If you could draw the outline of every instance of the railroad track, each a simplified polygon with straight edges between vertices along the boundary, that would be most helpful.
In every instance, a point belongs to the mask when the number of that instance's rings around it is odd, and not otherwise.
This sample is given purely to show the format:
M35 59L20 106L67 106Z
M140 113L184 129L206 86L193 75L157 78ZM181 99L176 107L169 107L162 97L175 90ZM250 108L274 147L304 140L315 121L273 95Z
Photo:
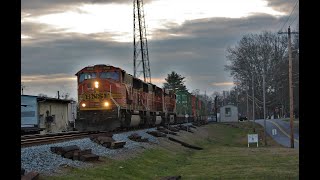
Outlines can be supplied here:
M57 133L47 134L39 134L27 135L21 136L21 147L26 147L38 145L55 143L69 140L78 139L89 137L92 135L96 135L108 133L120 133L129 131L134 130L144 129L147 127L138 127L140 128L135 128L121 129L110 131L91 131L85 132L73 131Z
M21 136L21 147L36 146L34 145L48 144L66 141L75 139L79 139L89 137L92 135L103 134L108 133L106 132L81 132L73 131L75 132L58 133L54 134L36 135L29 135Z
M96 135L108 133L120 133L134 130L138 130L147 128L151 128L149 127L139 127L139 128L119 129L120 130L108 131L91 131L85 132L73 131L57 133L47 134L39 134L27 135L21 136L21 147L27 147L32 146L45 144L49 144L66 141L75 139L79 139L89 137L92 135Z

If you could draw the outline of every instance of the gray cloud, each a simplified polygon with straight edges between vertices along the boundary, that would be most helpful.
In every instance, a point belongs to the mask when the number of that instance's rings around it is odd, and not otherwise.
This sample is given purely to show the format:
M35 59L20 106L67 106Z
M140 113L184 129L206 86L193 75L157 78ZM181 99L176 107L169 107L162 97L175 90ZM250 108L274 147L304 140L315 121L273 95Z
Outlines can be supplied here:
M297 22L298 24L299 18L299 1L293 0L268 0L268 5L273 8L273 9L281 12L285 12L287 15L284 17L283 18L284 20L278 25L281 26L279 29L283 27L285 29L281 29L285 31L285 30L291 23L291 27L297 29L298 27ZM294 7L296 3L297 2L298 2L295 8L295 10ZM289 19L289 17L290 13L291 15ZM285 24L285 22L286 22L288 23ZM292 10L294 9L294 11ZM285 25L284 27L284 23Z
M88 4L108 4L112 3L121 4L131 4L133 0L22 0L21 3L21 11L24 13L30 13L32 16L44 14L49 14L63 12L67 9L76 7L77 5ZM144 4L148 3L153 0L143 0Z
M272 7L275 10L282 12L286 12L286 14L290 14L290 13L292 10L296 2L296 0L289 0L291 1L285 0L267 0L268 2L268 6Z
M23 46L21 50L21 70L23 74L42 73L72 73L76 73L76 70L83 66L97 63L114 64L121 65L127 63L129 58L131 55L129 50L130 46L129 44L109 42L104 42L90 39L86 39L80 36L78 37L73 36L72 38L56 39L50 42L41 42L36 44L36 46Z
M54 9L59 10L59 8L63 8L62 9L66 7L75 6L81 4L91 4L89 3L96 4L102 4L115 3L120 4L124 3L128 4L133 2L130 0L66 0L22 0L21 3L21 9L24 11L35 10Z
M207 94L217 91L231 88L229 82L233 81L228 72L223 71L226 63L226 48L234 45L244 35L250 33L259 33L265 30L277 32L287 17L277 18L264 14L256 14L246 18L233 19L229 18L211 18L189 21L185 22L182 26L170 25L170 29L163 29L153 32L153 39L148 39L151 74L153 78L165 78L171 71L175 71L185 77L188 90L200 89L202 93L206 90ZM33 38L22 40L21 55L21 72L22 76L31 75L44 75L48 78L57 74L65 74L65 76L73 77L76 72L85 66L95 64L108 64L120 67L133 75L133 47L132 43L122 43L111 41L112 34L104 33L91 34L87 35L72 33L61 33L62 29L56 29L54 33L48 26L41 24L27 22L22 24L22 33ZM58 89L70 91L72 96L76 98L76 83L72 81L55 81L48 85L48 81L43 78L37 81L31 81L25 82L28 88L27 92L40 92L43 85L42 91L55 94ZM51 1L41 1L36 7L33 7L35 11L43 6L45 10ZM61 1L57 1L64 7L83 1L69 1L65 5ZM275 1L270 1L270 5L275 6L277 5ZM28 9L29 5L25 4L24 9ZM58 5L57 6L51 9L56 9Z

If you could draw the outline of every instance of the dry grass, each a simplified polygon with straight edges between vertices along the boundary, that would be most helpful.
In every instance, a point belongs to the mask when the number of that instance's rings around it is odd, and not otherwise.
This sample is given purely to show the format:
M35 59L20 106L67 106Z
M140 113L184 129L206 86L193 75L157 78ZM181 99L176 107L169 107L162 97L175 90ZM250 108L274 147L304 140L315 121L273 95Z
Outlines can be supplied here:
M280 146L268 137L268 146L263 146L263 141L260 141L259 148L254 146L247 148L247 134L252 132L252 124L246 123L230 123L228 124L212 124L192 129L195 133L191 133L183 131L179 132L179 136L173 136L177 139L181 140L190 144L199 146L205 148L202 150L194 150L182 146L165 138L159 138L160 144L154 148L146 150L141 153L135 154L135 157L125 160L115 160L105 159L105 163L101 163L94 168L84 169L70 169L67 174L62 176L50 177L41 177L41 179L159 179L165 176L174 176L181 175L183 180L188 179L298 179L299 175L299 151L295 149L285 148ZM256 130L260 137L263 137L263 128L257 124Z

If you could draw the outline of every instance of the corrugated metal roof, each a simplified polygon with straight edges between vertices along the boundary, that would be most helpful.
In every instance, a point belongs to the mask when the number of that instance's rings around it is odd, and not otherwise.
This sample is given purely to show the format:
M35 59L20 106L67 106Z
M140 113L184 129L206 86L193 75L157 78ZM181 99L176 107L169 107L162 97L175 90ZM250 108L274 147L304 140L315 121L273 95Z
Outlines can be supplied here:
M20 96L33 97L37 97L39 96L31 95L22 95Z
M49 101L53 101L68 102L72 102L75 100L64 99L60 99L48 97L41 96L27 95L22 95L20 96L31 97L37 98L38 101L46 100Z
M75 100L61 99L46 97L38 97L37 100L40 101L57 101L66 103L70 103L71 102Z

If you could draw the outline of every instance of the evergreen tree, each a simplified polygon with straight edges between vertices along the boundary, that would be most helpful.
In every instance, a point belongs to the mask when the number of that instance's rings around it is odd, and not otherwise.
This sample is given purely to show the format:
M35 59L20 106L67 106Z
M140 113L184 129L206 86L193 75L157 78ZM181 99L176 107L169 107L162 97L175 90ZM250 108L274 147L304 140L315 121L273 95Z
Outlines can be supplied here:
M169 89L173 91L174 93L178 91L188 90L187 89L185 85L184 86L184 81L185 77L183 77L175 72L173 70L170 75L169 73L166 79L165 77L166 82L163 84L163 88Z

